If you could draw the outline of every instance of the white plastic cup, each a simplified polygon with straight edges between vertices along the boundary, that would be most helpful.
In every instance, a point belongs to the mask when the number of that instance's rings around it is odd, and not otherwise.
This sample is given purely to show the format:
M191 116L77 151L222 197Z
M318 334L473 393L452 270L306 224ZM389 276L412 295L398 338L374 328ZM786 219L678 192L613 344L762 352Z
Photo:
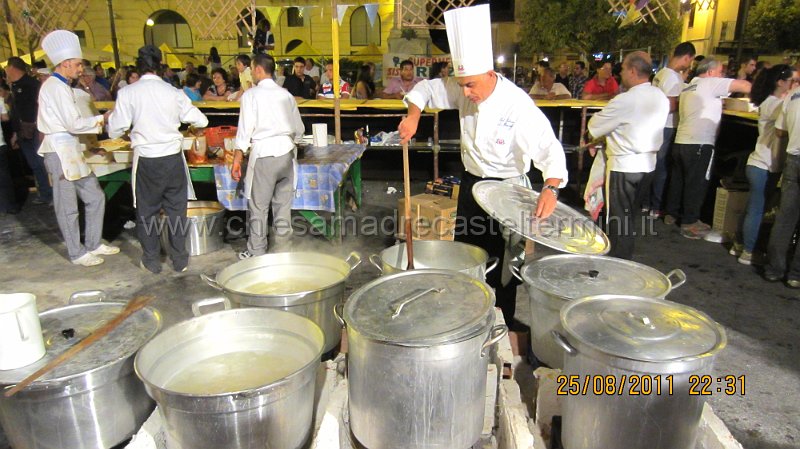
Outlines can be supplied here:
M325 147L328 145L327 124L325 123L316 123L312 124L313 146L318 147Z
M29 293L14 293L12 294L0 294L0 370L11 370L23 367L38 361L45 355L45 348L36 303L36 297Z

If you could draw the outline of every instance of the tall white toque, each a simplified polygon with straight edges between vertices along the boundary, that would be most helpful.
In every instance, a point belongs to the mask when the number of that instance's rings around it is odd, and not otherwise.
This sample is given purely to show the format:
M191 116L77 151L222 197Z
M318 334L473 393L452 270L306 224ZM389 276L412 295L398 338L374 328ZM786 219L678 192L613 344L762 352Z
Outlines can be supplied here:
M468 7L449 10L444 13L445 22L455 76L460 77L476 75L494 70L494 61L492 47L490 8L488 4Z
M42 41L42 47L53 64L57 65L62 62L69 59L82 59L82 53L78 36L71 32L66 30L55 30L46 35Z

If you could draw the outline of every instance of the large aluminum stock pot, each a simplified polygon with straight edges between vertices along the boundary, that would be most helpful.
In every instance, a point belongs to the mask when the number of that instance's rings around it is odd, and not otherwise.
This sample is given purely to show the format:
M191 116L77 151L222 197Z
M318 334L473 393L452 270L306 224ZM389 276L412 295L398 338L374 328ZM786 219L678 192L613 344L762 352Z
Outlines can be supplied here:
M610 257L566 254L544 257L525 265L521 270L521 277L527 286L531 305L531 347L537 359L553 368L561 368L563 364L563 352L555 343L549 333L554 330L560 330L559 315L562 306L573 300L588 296L607 294L625 295L656 298L664 298L674 289L686 282L686 276L682 270L676 269L666 274L645 265L626 260Z
M162 217L162 225L160 237L162 247L165 251L169 244L169 226L184 226L187 232L186 241L186 248L189 255L194 256L206 254L221 249L224 245L225 220L224 222L225 208L221 203L214 201L189 201L187 205L186 223L171 224L166 221L166 217Z
M566 353L563 371L567 393L564 399L562 441L566 449L624 448L631 449L693 449L705 398L689 390L700 381L692 376L710 375L715 355L727 344L724 329L706 315L690 307L661 299L612 295L599 295L570 302L561 310L560 318L564 334L553 330L553 336Z
M136 373L144 381L147 391L156 401L166 425L167 445L170 449L249 449L255 448L293 449L302 447L311 434L316 375L325 338L320 328L308 319L282 311L260 308L247 308L222 311L191 319L168 328L142 348L135 360Z
M508 333L506 326L494 326L494 293L485 283L465 274L443 270L415 270L374 280L353 293L344 306L343 320L346 325L348 339L349 413L351 430L358 441L371 449L393 448L416 449L448 448L461 449L470 447L478 440L483 424L488 359L487 349Z
M146 393L143 385L134 374L133 365L135 352L160 330L161 316L156 310L147 307L132 315L109 334L60 365L10 398L0 395L0 421L13 449L48 449L59 448L106 449L116 446L132 436L145 421L155 406ZM45 356L37 362L15 370L0 371L0 386L7 387L15 384L41 368L122 312L126 303L102 302L73 305L49 310L39 315L46 351Z
M220 271L214 279L202 276L209 285L222 291L235 307L266 307L290 312L310 319L321 328L325 336L324 352L329 352L337 346L341 339L341 326L333 314L333 307L344 300L345 282L352 270L360 264L361 259L358 253L352 252L346 260L333 256L309 252L289 252L262 255L237 262Z
M413 242L414 260L415 269L443 269L462 272L482 281L486 280L486 275L496 267L499 260L495 257L490 258L487 252L480 247L460 242L444 241L419 241ZM405 271L408 261L405 243L400 243L382 251L379 256L375 254L369 257L370 262L384 274L395 274Z

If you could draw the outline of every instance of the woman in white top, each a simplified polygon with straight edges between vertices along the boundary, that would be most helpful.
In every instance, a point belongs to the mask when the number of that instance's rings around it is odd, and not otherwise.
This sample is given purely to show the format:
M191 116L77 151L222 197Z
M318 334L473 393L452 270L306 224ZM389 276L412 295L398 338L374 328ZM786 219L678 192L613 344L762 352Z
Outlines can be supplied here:
M740 264L751 265L752 255L756 245L766 201L775 191L783 163L783 152L780 145L780 141L775 131L775 123L786 95L798 78L798 72L788 65L781 64L762 71L755 80L751 93L751 101L759 107L759 136L754 150L747 160L746 173L750 188L746 212L730 254L737 256Z

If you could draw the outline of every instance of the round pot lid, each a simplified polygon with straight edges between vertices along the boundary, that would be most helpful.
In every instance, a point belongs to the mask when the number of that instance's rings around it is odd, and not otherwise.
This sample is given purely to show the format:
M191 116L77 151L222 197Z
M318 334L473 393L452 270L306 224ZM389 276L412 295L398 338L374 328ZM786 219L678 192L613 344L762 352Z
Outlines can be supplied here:
M40 360L24 367L13 370L0 371L0 384L14 384L24 379L41 368L117 316L125 307L126 303L106 302L73 305L49 310L39 314L40 321L46 352ZM145 307L129 317L115 329L93 344L89 346L44 375L33 384L50 381L60 382L104 367L132 356L160 329L162 318L157 310Z
M565 331L582 344L605 354L630 360L650 362L668 362L689 360L713 355L726 345L725 329L705 314L691 307L661 299L614 295L600 295L569 302L561 309L560 318Z
M668 278L656 269L631 261L610 257L565 254L545 257L525 265L522 270L523 280L532 288L538 289L549 295L569 300L595 295L610 294L662 298L668 294L672 287Z
M493 291L484 283L468 275L448 270L413 270L390 276L381 277L363 286L352 294L345 304L344 317L346 325L367 338L378 341L409 346L427 346L461 340L482 331L492 324L495 297Z
M514 232L526 238L557 250L577 254L603 255L610 251L609 240L602 230L583 214L559 202L551 216L543 220L534 218L539 194L528 188L500 181L480 181L473 186L472 193L477 203L493 218Z

